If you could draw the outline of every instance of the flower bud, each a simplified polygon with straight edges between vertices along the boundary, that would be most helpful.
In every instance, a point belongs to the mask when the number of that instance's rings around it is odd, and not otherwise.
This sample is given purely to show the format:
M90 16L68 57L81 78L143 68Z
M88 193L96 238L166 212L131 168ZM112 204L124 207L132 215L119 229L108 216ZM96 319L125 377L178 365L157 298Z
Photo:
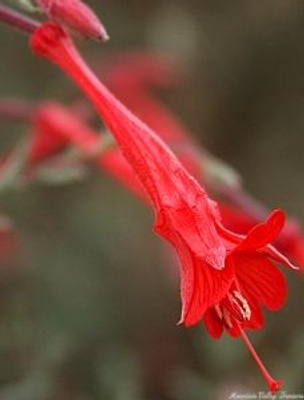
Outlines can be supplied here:
M52 19L68 27L77 32L82 36L86 38L91 38L105 42L109 39L108 35L103 25L94 12L84 3L80 0L36 0L37 6Z

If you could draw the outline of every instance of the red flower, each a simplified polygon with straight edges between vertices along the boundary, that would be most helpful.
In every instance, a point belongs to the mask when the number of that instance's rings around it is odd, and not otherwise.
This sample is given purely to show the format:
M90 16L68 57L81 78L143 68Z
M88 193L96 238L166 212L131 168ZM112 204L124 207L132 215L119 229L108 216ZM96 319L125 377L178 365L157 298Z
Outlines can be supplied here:
M293 268L287 259L269 244L279 235L285 220L284 211L276 210L266 222L256 226L245 236L238 235L224 228L216 205L199 184L185 169L175 156L153 131L137 118L107 90L91 71L80 56L66 32L58 24L48 23L37 29L30 44L36 53L49 59L61 67L84 91L93 102L116 139L125 157L129 162L149 197L156 213L155 231L169 241L175 247L181 262L181 286L182 308L181 322L188 326L192 325L204 318L208 331L215 337L219 337L225 327L232 336L241 335L260 367L272 391L278 390L282 384L270 376L257 355L245 333L243 328L257 329L262 327L263 321L261 305L275 311L283 305L287 291L284 277L274 264L274 260Z
M37 5L52 19L57 21L79 33L82 36L88 38L93 38L98 40L107 41L109 38L103 25L93 11L84 3L80 0L36 0Z

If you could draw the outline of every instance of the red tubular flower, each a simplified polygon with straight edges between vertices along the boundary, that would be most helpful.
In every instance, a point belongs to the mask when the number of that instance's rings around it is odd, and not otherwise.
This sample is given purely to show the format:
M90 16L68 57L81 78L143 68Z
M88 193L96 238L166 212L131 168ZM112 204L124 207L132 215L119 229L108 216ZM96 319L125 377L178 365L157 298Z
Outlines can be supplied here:
M56 23L48 23L37 29L32 37L31 46L36 53L47 58L62 68L84 91L93 102L116 139L125 157L133 169L152 202L156 215L155 231L169 241L175 247L181 262L181 286L182 308L181 323L190 326L204 319L208 330L213 337L219 337L225 328L233 336L241 335L262 371L271 391L275 392L281 388L281 382L273 379L265 368L245 333L244 328L260 329L263 324L262 305L271 310L277 310L283 305L287 292L285 277L275 265L275 261L294 268L291 263L270 244L278 235L283 227L285 220L285 212L278 210L273 212L265 223L258 224L245 236L238 235L224 228L216 205L199 184L185 169L175 156L151 129L137 118L107 90L91 71L80 56L66 32Z
M103 41L107 41L109 38L104 26L93 11L84 3L80 0L36 0L37 5L52 19L57 21L79 33L82 36L86 38L91 38Z

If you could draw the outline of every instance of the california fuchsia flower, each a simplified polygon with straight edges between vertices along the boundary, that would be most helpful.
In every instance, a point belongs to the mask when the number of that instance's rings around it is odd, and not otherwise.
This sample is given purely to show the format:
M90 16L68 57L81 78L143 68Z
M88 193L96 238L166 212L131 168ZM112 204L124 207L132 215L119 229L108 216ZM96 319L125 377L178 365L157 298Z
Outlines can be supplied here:
M211 200L204 189L187 171L176 157L151 129L131 113L123 104L118 101L96 77L83 60L64 29L55 23L47 23L36 30L31 41L32 48L38 54L47 58L62 68L83 90L95 105L107 125L115 137L123 153L149 196L156 214L155 231L174 246L179 256L181 264L181 288L182 306L181 323L190 326L204 319L208 330L215 337L219 337L225 328L233 336L241 335L259 366L271 390L276 392L281 386L281 382L274 380L263 365L245 333L244 328L260 329L263 325L262 307L277 311L283 304L287 293L286 282L284 276L274 263L278 262L294 268L290 262L270 244L278 235L283 227L285 220L285 212L278 210L273 212L265 223L258 224L245 236L236 234L223 227L216 203Z
M79 33L83 37L96 39L98 40L107 41L109 38L103 25L96 15L85 3L80 0L36 0L37 5L52 19L57 21Z

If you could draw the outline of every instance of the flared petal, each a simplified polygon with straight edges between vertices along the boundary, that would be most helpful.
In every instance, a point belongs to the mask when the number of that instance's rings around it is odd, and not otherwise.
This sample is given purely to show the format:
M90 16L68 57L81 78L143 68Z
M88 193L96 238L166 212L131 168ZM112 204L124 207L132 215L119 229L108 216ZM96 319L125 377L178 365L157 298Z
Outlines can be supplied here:
M206 311L204 318L205 325L208 332L213 338L218 339L221 337L224 330L223 323L220 319L216 312L213 308L211 308Z
M161 232L162 236L172 243L176 250L180 261L181 273L181 292L182 308L181 317L179 323L183 323L187 326L191 326L202 320L206 311L211 307L220 302L221 299L226 296L235 276L234 265L229 262L221 269L216 269L210 264L206 263L206 258L202 255L194 254L192 249L188 242L173 229L171 229L167 219L167 214L159 213L157 216L157 223L154 229Z
M249 231L245 238L242 242L238 247L239 250L259 249L266 246L272 242L276 239L283 228L286 220L285 213L281 210L274 210L271 214L267 220L263 223L258 224Z
M233 255L237 280L242 288L248 293L252 299L264 305L269 309L274 311L280 309L283 305L286 299L287 293L287 285L285 276L282 273L265 255L254 252L238 252Z
M183 307L182 308L182 313L180 322L185 324L187 326L192 326L204 318L204 315L209 308L214 306L220 302L226 295L234 279L234 269L232 264L227 264L225 268L221 270L216 270L202 260L192 257L191 253L185 250L180 253L181 264L182 262L181 277L181 295Z

